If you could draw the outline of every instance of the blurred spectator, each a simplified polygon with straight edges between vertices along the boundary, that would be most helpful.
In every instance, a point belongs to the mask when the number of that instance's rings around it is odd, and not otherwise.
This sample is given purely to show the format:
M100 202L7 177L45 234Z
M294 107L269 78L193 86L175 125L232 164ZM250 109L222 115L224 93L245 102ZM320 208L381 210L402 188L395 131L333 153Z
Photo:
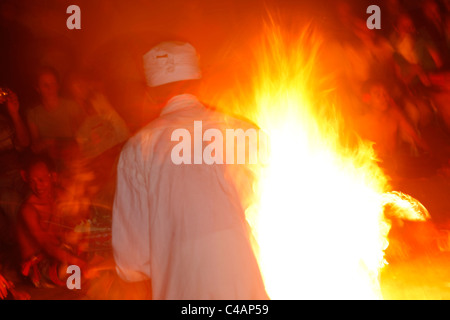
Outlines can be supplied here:
M434 119L435 111L433 104L431 102L428 88L431 84L429 76L429 73L437 70L437 64L433 57L433 50L426 42L423 37L419 36L413 21L409 14L403 13L398 18L395 31L391 36L391 40L395 51L394 55L396 76L402 81L402 88L399 95L401 97L405 111L416 128L423 128L429 125Z
M0 88L0 103L1 107L0 114L0 246L1 250L0 255L0 271L2 271L2 265L6 260L6 256L9 255L9 263L15 258L10 254L16 249L15 244L15 235L12 230L16 219L18 209L23 198L25 190L24 185L21 181L19 167L20 152L24 150L29 145L30 139L26 126L19 111L19 102L16 94L7 88ZM7 280L0 272L0 299L16 299L18 300L29 299L29 294L15 289L13 281Z
M59 92L60 86L58 77L55 71L50 68L43 68L38 72L37 83L37 90L41 98L41 104L29 110L27 116L27 120L31 135L32 149L35 153L46 152L56 161L58 165L62 165L66 161L73 158L77 151L75 139L75 134L84 116L82 110L77 106L75 102L60 97Z
M69 81L69 88L73 98L82 109L86 116L75 135L80 151L80 162L76 174L76 178L79 182L78 187L78 198L87 197L91 203L93 211L92 221L97 228L111 228L111 213L115 187L116 165L123 144L129 138L130 133L126 124L109 102L98 84L91 80L88 76L81 74L73 74Z
M354 9L348 1L340 1L337 5L336 10L338 17L338 23L341 27L330 50L331 63L329 67L330 70L336 70L338 81L339 98L344 100L340 104L346 108L345 113L352 115L361 115L364 111L359 98L355 93L360 91L363 84L371 78L392 79L390 72L394 66L393 53L393 48L389 41L377 30L368 29L363 15L359 16L354 13Z
M394 50L390 42L380 33L376 30L368 29L365 21L359 20L354 29L355 36L360 40L361 45L367 49L372 54L368 56L367 62L369 71L364 80L366 81L370 78L378 78L386 81L391 78L391 72L394 65L393 54L394 54Z
M428 46L436 66L440 70L447 69L450 67L449 54L450 47L446 41L446 21L449 17L444 15L445 9L438 4L435 0L426 0L422 2L421 11L423 14L418 21L420 22L418 32Z
M427 95L428 94L430 102L445 125L449 133L450 131L450 87L449 83L450 77L450 44L449 39L450 15L448 9L445 8L445 3L438 2L434 0L425 0L421 6L421 14L419 33L429 49L434 61L436 68L430 69L427 74L429 82Z
M413 154L418 154L420 148L424 150L429 150L426 142L421 138L418 135L389 94L385 86L380 81L371 80L366 83L363 89L364 95L364 100L369 107L368 112L364 115L359 123L360 126L359 131L363 137L375 143L374 147L378 155L382 161L382 166L389 170L396 171L396 152L398 151L400 143L404 142L408 144Z
M441 73L435 74L430 75L430 80L433 86L433 90L431 94L432 101L444 123L447 129L447 132L450 133L450 103L449 105L450 97L450 72Z
M367 47L367 43L370 43L370 35L362 40L359 36L361 35L365 35L366 23L362 18L356 16L352 10L348 2L342 1L338 3L337 12L338 10L339 23L345 28L341 30L343 34L339 35L342 54L338 54L337 57L336 66L341 67L341 71L344 73L346 81L350 83L351 88L356 89L359 85L370 77L370 71L372 62L374 55L372 46ZM356 30L360 30L357 35Z
M70 241L73 234L74 214L66 212L74 206L65 192L56 185L57 177L50 160L40 156L38 157L31 157L21 174L32 191L25 201L20 210L17 227L17 232L22 258L21 270L23 275L28 277L36 287L51 287L57 285L64 286L66 282L62 281L66 273L66 265L77 265L81 268L86 264L81 258L77 257L77 241Z
M417 76L421 82L427 83L425 71L433 68L433 59L424 41L419 38L413 20L410 15L403 13L398 18L396 25L395 32L391 35L391 39L395 52L395 57L400 73L400 78L404 80L407 85L411 85Z
M19 165L20 153L28 147L30 142L28 131L19 111L19 102L16 94L9 89L3 88L0 93L0 186L0 210L4 212L12 224L16 218L17 211L25 192L25 186L20 177L20 169Z
M125 141L130 135L129 129L123 120L109 102L104 94L97 90L93 82L87 76L77 74L70 76L69 84L69 88L73 98L87 115L76 132L76 140L79 144L82 157L90 159L94 158L113 147Z

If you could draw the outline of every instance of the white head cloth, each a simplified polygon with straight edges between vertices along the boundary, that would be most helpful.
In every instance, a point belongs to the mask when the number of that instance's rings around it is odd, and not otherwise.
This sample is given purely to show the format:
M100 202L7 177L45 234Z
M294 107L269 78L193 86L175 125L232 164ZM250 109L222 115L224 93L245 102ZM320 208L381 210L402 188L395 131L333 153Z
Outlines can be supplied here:
M180 42L162 42L153 48L143 56L144 64L144 68L146 79L148 86L153 87L177 81L199 79L202 77L199 65L197 54L193 46L188 43Z

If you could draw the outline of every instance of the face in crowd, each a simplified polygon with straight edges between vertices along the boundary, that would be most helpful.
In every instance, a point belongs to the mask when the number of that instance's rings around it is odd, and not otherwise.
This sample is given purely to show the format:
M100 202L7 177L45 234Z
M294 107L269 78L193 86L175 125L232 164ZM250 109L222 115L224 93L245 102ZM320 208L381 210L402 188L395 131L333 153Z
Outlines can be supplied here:
M52 195L55 178L54 172L53 174L44 162L38 162L29 168L28 172L21 172L24 179L29 185L33 194L40 198L46 198Z
M50 72L44 72L39 76L37 85L37 89L43 100L50 100L58 98L59 90L59 85L57 77L52 73Z
M389 96L384 86L379 84L376 84L371 86L370 91L370 100L372 107L378 111L385 111L388 109L389 105Z

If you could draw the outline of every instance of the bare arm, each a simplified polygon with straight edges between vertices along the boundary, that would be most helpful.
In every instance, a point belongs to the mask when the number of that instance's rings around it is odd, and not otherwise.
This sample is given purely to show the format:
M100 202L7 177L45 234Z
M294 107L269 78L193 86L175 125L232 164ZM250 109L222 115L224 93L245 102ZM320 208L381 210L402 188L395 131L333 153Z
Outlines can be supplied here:
M13 122L15 134L15 142L16 146L20 148L24 148L28 147L30 143L30 139L28 131L26 126L19 112L19 102L16 94L12 92L9 92L6 102L8 112Z
M31 205L25 204L21 209L21 213L24 219L25 224L28 230L33 238L46 253L60 261L66 262L72 264L78 265L80 268L85 266L85 262L73 255L59 247L57 238L54 234L44 231L41 227L39 221L39 217L37 211Z

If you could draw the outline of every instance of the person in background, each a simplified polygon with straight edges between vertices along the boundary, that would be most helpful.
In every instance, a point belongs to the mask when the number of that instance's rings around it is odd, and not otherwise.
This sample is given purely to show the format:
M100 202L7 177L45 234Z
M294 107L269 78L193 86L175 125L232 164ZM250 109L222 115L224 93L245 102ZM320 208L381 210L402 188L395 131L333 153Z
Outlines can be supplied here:
M409 147L412 155L417 155L421 149L426 151L429 149L427 143L419 136L414 128L404 115L401 110L394 101L383 83L376 80L370 80L363 86L363 101L367 104L368 108L367 112L363 115L359 122L360 127L358 130L362 137L374 142L374 148L378 155L382 161L382 167L386 168L391 174L397 171L396 154L401 143L406 143Z
M20 210L17 225L17 236L22 258L21 271L24 276L28 277L36 287L66 286L62 279L65 274L65 268L69 265L77 265L82 269L85 265L85 261L78 256L77 241L70 241L74 232L74 216L70 210L76 206L62 189L57 186L57 176L50 159L43 156L35 156L27 159L27 163L21 173L31 190L31 194L27 197Z
M94 230L109 230L107 239L104 232L97 233L93 231L91 245L91 252L109 253L111 242L111 214L115 188L116 166L121 148L130 135L130 132L127 125L114 108L103 93L101 84L94 81L88 75L81 73L74 73L69 76L68 87L72 97L86 116L75 133L75 139L79 147L80 155L78 166L74 167L75 176L74 180L77 184L76 192L78 199L85 199L91 203L90 228Z
M95 198L98 195L109 203L102 203L111 209L114 190L113 186L115 182L115 165L121 149L123 145L130 135L130 132L126 124L110 103L99 87L95 82L85 75L79 74L72 74L69 78L68 84L71 95L86 116L75 133L75 139L78 145L80 153L80 165L78 169L84 172L78 175L85 174L88 178L86 182L86 190L89 195Z
M15 289L12 281L8 280L6 276L2 275L7 255L10 263L16 258L10 255L15 249L15 235L13 229L17 217L17 213L25 193L25 189L20 177L20 169L19 165L22 152L29 146L30 140L29 134L25 123L19 111L20 106L18 98L15 92L5 87L1 87L0 91L0 193L0 299L10 299L25 300L30 298L29 294Z
M130 132L125 122L109 102L107 98L93 81L88 76L81 74L72 74L69 78L68 85L72 98L82 109L86 116L77 130L75 135L77 141L80 146L80 150L82 157L91 159L96 157L116 146L124 142L130 136Z
M20 107L17 95L9 89L5 88L0 88L0 180L0 208L13 223L25 192L25 187L20 175L20 166L19 166L21 154L30 145L30 137L25 123L19 110Z
M41 99L41 103L27 112L27 122L31 136L31 147L34 153L39 153L44 152L50 155L54 159L58 166L64 166L64 162L71 160L76 155L77 149L75 139L75 133L84 117L82 110L77 106L75 102L61 97L59 93L60 87L60 82L56 72L52 68L44 67L37 72L37 90Z
M432 124L434 119L436 110L430 100L430 87L432 84L430 78L430 73L435 72L438 67L438 57L435 50L417 31L416 25L413 20L410 14L402 13L398 17L395 29L390 38L392 44L394 49L395 73L401 84L401 89L398 95L403 101L402 105L408 116L416 128L423 129Z

